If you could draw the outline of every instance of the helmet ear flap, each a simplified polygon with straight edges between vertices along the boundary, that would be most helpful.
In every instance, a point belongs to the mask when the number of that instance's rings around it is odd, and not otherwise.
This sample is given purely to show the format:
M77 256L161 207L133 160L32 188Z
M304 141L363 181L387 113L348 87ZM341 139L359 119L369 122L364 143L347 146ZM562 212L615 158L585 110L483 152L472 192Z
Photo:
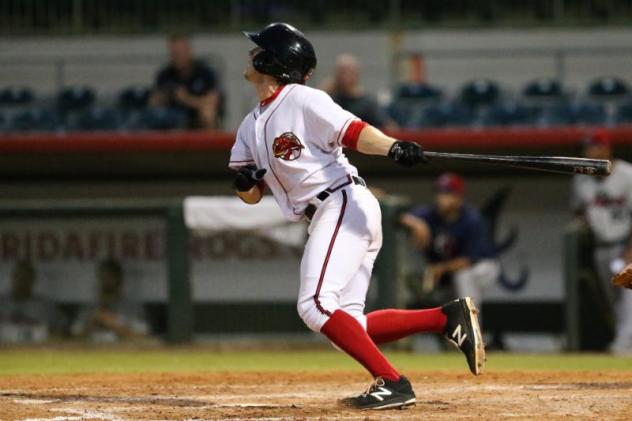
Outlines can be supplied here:
M266 74L271 74L274 69L274 60L270 52L263 50L253 57L252 62L255 69L261 73Z
M291 82L296 83L303 83L303 77L302 73L298 70L293 70L289 72L289 78Z

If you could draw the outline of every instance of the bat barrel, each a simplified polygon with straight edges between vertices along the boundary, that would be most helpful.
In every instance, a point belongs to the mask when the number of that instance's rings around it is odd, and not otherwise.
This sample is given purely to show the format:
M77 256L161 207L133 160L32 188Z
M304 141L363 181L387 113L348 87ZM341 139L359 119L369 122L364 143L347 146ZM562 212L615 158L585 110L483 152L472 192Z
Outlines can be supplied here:
M430 159L442 159L468 161L501 165L511 167L524 169L567 174L584 174L598 176L605 176L610 174L611 168L611 162L607 160L599 160L583 158L569 157L537 156L513 156L495 155L449 153L425 151L425 156Z

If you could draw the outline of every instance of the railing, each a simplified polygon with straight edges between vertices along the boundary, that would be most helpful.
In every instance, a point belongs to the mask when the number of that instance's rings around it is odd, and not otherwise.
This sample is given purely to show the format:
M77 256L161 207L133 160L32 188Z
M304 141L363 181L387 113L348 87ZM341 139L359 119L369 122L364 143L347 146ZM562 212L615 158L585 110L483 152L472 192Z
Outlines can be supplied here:
M113 55L105 54L96 55L91 52L85 54L60 57L27 57L14 54L0 55L0 71L14 69L15 74L29 74L25 69L36 69L38 74L43 72L51 76L49 84L43 87L48 93L57 91L63 87L79 83L69 75L73 69L98 71L101 75L93 81L87 81L88 84L99 88L99 85L107 81L115 85L120 89L134 83L137 76L137 70L141 68L148 73L149 78L143 78L139 83L149 86L153 83L155 74L168 60L166 53L156 54L122 54L118 53ZM220 79L225 72L226 65L223 57L217 54L204 54L198 57L204 60L216 70ZM107 73L113 70L123 70L129 68L128 73L112 72L120 77L120 80L112 80ZM42 87L42 81L29 81L25 78L20 84L28 86L36 85Z
M464 2L381 0L313 0L309 2L297 0L274 0L270 1L246 0L47 0L36 1L15 0L1 0L0 5L0 32L15 34L50 33L121 32L153 32L171 30L215 31L239 28L248 23L260 24L272 21L287 20L309 27L324 27L345 29L361 27L382 27L401 28L425 26L435 26L546 25L576 23L589 24L626 23L632 14L632 3L628 0L591 1L587 0L564 0L509 2L492 1Z
M541 48L465 49L448 49L440 50L430 49L401 51L395 55L395 61L401 61L411 56L421 54L427 62L436 62L441 61L448 62L458 60L500 60L513 61L523 59L540 59L550 61L554 70L549 76L557 79L563 84L567 80L571 67L568 63L575 59L584 59L589 58L593 60L603 59L603 62L612 64L612 60L632 60L632 47L605 47L576 47L554 48ZM613 68L610 64L599 76L618 76L626 78L629 73L620 71L613 73Z

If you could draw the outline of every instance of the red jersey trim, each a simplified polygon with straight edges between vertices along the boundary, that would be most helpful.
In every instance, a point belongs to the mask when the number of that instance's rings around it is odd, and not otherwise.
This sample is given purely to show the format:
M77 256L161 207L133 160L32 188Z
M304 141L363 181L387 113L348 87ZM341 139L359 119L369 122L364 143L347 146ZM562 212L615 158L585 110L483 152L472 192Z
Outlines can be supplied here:
M260 106L263 107L269 104L275 100L281 92L284 89L285 85L280 85L275 91L272 95L261 101L260 102Z
M343 137L342 141L342 145L353 150L357 150L357 146L359 138L361 131L369 124L365 122L360 120L353 120L349 125Z

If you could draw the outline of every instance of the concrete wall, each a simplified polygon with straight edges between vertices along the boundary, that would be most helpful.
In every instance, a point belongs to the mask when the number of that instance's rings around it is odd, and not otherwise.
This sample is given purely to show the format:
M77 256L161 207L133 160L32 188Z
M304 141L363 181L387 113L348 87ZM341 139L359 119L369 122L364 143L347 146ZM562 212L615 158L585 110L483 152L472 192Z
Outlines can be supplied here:
M391 59L396 46L403 50L427 51L427 67L430 81L451 90L457 89L463 81L474 77L485 76L497 79L510 90L518 90L526 80L539 76L553 76L556 71L554 58L547 54L527 57L515 55L515 49L596 49L588 54L572 55L567 58L565 70L566 81L569 87L581 91L587 82L594 76L612 74L627 78L632 72L632 29L581 29L565 30L541 30L415 31L407 32L400 38L393 38L389 33L380 31L362 32L323 32L311 31L308 35L314 42L320 61L311 86L317 86L331 73L336 54L350 51L360 57L364 68L363 83L367 91L375 93L388 88L391 82ZM143 36L63 38L24 38L16 37L0 39L0 85L27 84L44 93L52 93L56 87L55 60L66 59L65 82L71 84L91 84L102 94L110 93L130 84L146 83L152 79L156 69L164 59L165 44L162 35ZM243 83L242 74L246 53L250 47L249 41L239 34L196 34L194 38L195 50L202 56L216 55L221 63L229 104L228 128L234 128L254 102L252 91ZM480 50L503 51L501 55L474 57L462 56L461 50ZM604 54L603 48L631 48L614 54ZM452 50L456 54L448 57L443 54Z

